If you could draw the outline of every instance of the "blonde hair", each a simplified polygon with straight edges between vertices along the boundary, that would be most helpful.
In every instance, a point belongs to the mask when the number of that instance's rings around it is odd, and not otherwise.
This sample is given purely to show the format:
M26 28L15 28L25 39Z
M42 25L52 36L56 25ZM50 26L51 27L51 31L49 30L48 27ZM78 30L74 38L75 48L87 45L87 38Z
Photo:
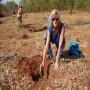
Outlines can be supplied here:
M61 24L60 15L59 11L57 9L53 9L50 16L50 26L53 27L52 21L52 17L57 14L59 18L59 26Z

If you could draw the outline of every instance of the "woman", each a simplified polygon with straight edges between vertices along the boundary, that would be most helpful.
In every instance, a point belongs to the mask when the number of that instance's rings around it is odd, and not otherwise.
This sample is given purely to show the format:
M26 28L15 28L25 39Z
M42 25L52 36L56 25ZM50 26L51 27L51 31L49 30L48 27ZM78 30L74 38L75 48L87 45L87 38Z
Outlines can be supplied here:
M46 58L47 53L49 57L50 56L52 55L51 45L50 47L50 42L56 45L56 51L55 66L55 70L59 69L58 68L58 62L60 58L63 54L63 52L65 44L65 36L64 38L65 32L65 28L63 23L61 22L59 12L57 9L55 9L51 12L50 19L50 28L49 26L48 31L46 35L48 37L44 40L46 40L45 45L43 56L43 60L40 66L40 70L41 72L41 68L44 67L45 60Z

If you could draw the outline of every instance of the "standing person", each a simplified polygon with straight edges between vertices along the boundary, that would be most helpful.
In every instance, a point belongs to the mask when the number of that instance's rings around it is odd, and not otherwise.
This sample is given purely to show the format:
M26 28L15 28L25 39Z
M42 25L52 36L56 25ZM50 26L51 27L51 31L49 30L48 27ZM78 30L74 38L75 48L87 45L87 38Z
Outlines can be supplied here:
M55 70L59 69L58 68L58 62L61 57L62 57L64 49L65 43L65 35L64 37L65 33L65 27L63 23L61 22L60 17L59 11L57 9L53 9L55 10L52 10L50 17L50 27L48 28L48 32L44 34L45 45L43 55L43 60L40 66L40 70L41 72L41 68L44 67L45 60L47 55L50 56L52 55L52 50L51 49L50 42L56 45L56 49L55 60Z
M19 7L21 8L19 8L17 13L18 21L18 26L21 27L22 25L22 6Z

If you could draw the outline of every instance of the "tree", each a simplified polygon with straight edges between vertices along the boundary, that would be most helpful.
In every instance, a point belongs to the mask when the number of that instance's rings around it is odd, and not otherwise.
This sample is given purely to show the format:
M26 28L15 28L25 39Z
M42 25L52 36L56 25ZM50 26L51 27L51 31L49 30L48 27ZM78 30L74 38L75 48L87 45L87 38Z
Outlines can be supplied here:
M1 1L3 0L0 0L0 14L1 12Z
M20 0L20 5L23 6L23 10L24 12L28 12L29 11L28 8L28 4L29 4L28 0ZM32 0L30 0L30 1L31 1Z
M18 5L13 1L9 2L8 1L6 5L8 9L12 14L14 14L16 9Z
M75 0L69 0L70 2L70 14L72 14L72 10L73 10L75 2Z
M70 14L72 14L72 12L75 8L77 10L82 10L82 8L85 12L87 9L87 7L89 12L90 8L90 0L20 0L20 3L24 8L23 7L24 11L33 12L43 12L50 11L55 8L56 8L63 11L63 10L67 11L65 10L70 10Z
M1 11L2 11L2 6L1 1L3 0L0 0L0 17L3 17L3 15Z

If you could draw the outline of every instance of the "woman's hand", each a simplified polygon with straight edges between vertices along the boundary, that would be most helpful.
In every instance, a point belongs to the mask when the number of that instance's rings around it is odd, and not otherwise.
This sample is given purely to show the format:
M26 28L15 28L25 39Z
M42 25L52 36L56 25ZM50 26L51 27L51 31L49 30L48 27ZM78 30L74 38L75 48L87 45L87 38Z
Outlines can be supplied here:
M58 69L58 62L55 62L55 71L59 70Z

